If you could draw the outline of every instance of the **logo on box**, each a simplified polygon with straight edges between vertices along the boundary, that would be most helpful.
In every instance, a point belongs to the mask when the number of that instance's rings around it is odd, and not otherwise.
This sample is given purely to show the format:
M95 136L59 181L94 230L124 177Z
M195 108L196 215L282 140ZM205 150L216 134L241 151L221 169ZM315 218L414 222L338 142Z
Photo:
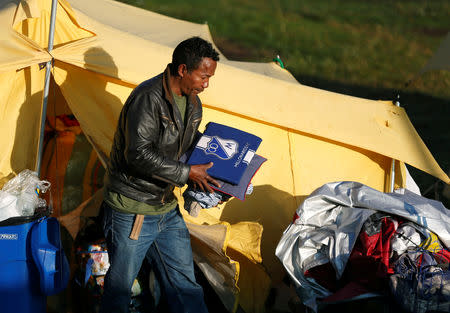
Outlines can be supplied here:
M203 149L206 154L210 154L214 155L219 158L225 160L231 159L238 151L238 144L236 141L229 139L224 139L217 136L209 136L203 135L199 141L196 147Z

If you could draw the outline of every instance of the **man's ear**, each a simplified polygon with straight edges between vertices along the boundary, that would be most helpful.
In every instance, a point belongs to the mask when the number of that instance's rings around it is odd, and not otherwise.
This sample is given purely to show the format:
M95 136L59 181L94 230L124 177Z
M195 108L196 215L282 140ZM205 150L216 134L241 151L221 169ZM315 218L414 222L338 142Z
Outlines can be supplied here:
M184 77L184 76L187 72L187 68L186 64L180 64L178 67L178 74L180 77Z

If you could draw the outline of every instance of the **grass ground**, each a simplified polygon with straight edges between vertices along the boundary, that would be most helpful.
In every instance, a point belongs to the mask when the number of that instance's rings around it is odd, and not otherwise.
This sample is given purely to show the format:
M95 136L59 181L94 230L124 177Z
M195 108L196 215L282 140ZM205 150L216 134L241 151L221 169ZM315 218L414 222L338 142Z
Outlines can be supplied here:
M443 0L396 0L365 1L357 0L268 0L264 1L252 0L222 0L218 1L196 0L123 0L127 3L177 18L199 23L208 23L215 41L226 56L232 59L270 62L276 54L280 55L290 71L301 81L303 77L338 82L342 84L392 89L399 89L421 69L450 29L450 22L448 18L450 11L450 2ZM449 83L450 77L449 73L433 73L417 81L410 87L412 91L422 92L435 96L443 96L450 97Z

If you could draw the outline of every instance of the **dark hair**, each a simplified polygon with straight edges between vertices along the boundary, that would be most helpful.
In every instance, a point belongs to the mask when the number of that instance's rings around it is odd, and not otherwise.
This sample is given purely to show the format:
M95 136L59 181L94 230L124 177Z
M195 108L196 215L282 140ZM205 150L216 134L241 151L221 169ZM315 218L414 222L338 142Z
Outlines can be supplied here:
M173 52L172 58L171 73L173 75L177 75L178 67L182 64L186 64L187 69L189 72L193 70L197 69L200 63L203 58L210 58L215 61L219 61L219 55L217 51L213 48L212 44L206 41L199 37L192 37L181 42L177 46Z

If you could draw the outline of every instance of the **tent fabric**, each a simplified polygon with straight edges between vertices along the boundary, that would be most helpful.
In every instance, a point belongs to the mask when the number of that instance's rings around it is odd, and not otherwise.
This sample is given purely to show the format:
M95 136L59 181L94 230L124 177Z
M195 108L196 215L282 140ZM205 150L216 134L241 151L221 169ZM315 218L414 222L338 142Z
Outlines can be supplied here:
M304 304L316 310L317 306L316 298L325 298L331 295L330 291L313 279L309 279L305 276L305 272L320 265L330 263L336 274L337 279L341 278L364 222L375 213L380 212L401 217L418 225L436 234L446 247L450 247L450 213L441 202L427 199L406 190L404 194L390 193L383 193L360 183L343 181L326 184L313 192L296 211L296 219L285 231L276 248L276 254L297 286Z
M0 174L3 178L10 177L14 173L18 173L25 169L34 169L37 153L38 138L40 123L39 119L41 110L44 79L45 71L41 71L38 65L34 64L19 71L12 71L0 72L0 96L3 100L0 115L2 122L0 126L1 135L0 138L0 144L3 150L0 159Z
M197 24L176 19L128 5L118 2L107 0L98 0L93 3L88 0L75 0L70 2L73 8L89 18L100 22L104 25L125 31L136 36L168 47L175 48L177 44L188 37L197 36L214 43L207 24ZM296 79L286 70L272 62L268 63L245 62L233 61L229 60L217 49L220 54L221 62L227 64L250 71L291 82L297 83ZM114 18L121 15L120 19Z
M49 34L50 16L52 1L38 0L36 1L23 1L19 4L18 9L14 17L13 26L17 32L31 39L40 47L48 47ZM56 47L74 40L78 40L82 38L94 36L93 33L84 29L79 25L74 17L74 14L70 6L64 1L60 2L61 7L56 16L55 27L63 30L54 33L54 46ZM71 23L67 23L70 19Z
M329 92L268 77L223 63L221 63L208 90L202 96L203 102L216 108L282 127L358 147L400 160L436 176L445 182L449 182L448 176L441 170L410 122L403 108L396 107L389 101L373 101ZM169 63L172 48L152 41L146 40L108 25L103 25L78 13L86 25L92 25L97 35L93 40L80 40L54 50L52 55L58 60L118 78L134 85L162 71L162 64ZM255 110L254 106L259 103L271 104ZM94 54L86 53L100 47L103 52L98 51ZM105 64L103 59L111 59L113 63ZM117 49L120 42L128 42L120 45L121 49ZM140 58L129 58L137 54ZM144 63L143 60L153 60ZM258 92L247 92L253 90Z
M97 154L84 135L77 121L64 115L59 115L55 118L49 115L47 118L46 137L48 138L44 146L44 151L42 159L42 165L41 176L45 177L55 187L51 193L46 194L47 197L52 197L53 211L54 216L63 216L78 208L82 203L90 198L102 187L105 170L99 160ZM48 204L50 200L46 199Z
M193 256L196 263L210 282L214 283L214 289L219 296L227 310L231 312L235 311L238 302L236 298L239 294L239 290L237 286L238 277L236 277L238 262L231 261L224 250L226 234L230 225L220 223L213 225L200 225L193 223L188 223L189 230L192 235ZM196 244L197 240L205 242L205 244Z
M255 134L264 139L257 152L269 159L253 179L254 191L244 202L234 199L216 208L201 211L198 218L184 217L193 225L229 225L213 246L208 240L193 240L193 250L197 252L197 260L214 260L206 257L206 251L223 262L209 268L209 278L226 276L226 291L221 292L216 281L216 290L228 308L236 309L238 305L246 312L262 312L265 299L271 284L278 284L284 275L284 270L273 254L279 238L299 204L316 188L330 181L347 180L358 181L381 191L389 190L391 157L397 160L396 186L403 187L405 183L404 162L430 173L448 183L450 179L439 167L410 122L404 110L386 101L375 101L343 95L301 85L295 82L290 74L273 63L262 65L228 61L222 57L209 88L201 95L204 106L204 118L200 130L211 120ZM120 109L131 91L137 84L163 71L170 59L173 47L179 40L195 35L211 38L208 27L176 20L107 0L99 0L92 3L85 0L73 0L74 8L66 1L58 0L55 48L49 54L46 50L51 1L39 0L0 0L0 36L0 95L2 99L2 133L0 141L4 150L0 159L0 175L3 180L26 168L34 168L37 152L40 108L45 71L38 65L53 58L54 64L52 71L56 89L79 122L84 134L104 165L108 157ZM203 232L197 232L198 239L202 239ZM226 275L220 272L222 268L227 268ZM180 199L183 190L177 190Z
M49 61L51 57L43 48L22 34L17 32L12 28L13 20L19 1L0 1L0 8L0 72L11 70L15 70L27 67L33 64Z
M338 94L275 79L269 79L265 76L227 65L222 63L209 89L202 98L204 102L217 108L269 123L279 127L283 127L336 141L379 153L410 164L434 175L447 182L449 178L439 167L409 121L404 110L394 106L389 102L372 101ZM52 53L57 60L94 70L103 70L102 74L113 75L114 69L118 72L113 76L135 85L149 77L161 72L161 65L170 62L170 47L152 43L131 34L91 21L88 25L95 26L96 37L91 40L80 40L67 44L65 48L55 49ZM104 50L103 54L97 52L89 61L85 60L86 52L97 46ZM271 103L266 109L254 110L252 105L241 105L241 103ZM104 64L103 59L107 58L108 53L114 64ZM120 45L123 49L117 49L118 42L127 42L127 45ZM69 26L75 17L68 15ZM129 55L140 55L140 58L130 58ZM235 94L239 94L239 102L235 98ZM153 60L143 64L142 60ZM247 90L258 90L257 94ZM71 33L70 28L64 33Z

